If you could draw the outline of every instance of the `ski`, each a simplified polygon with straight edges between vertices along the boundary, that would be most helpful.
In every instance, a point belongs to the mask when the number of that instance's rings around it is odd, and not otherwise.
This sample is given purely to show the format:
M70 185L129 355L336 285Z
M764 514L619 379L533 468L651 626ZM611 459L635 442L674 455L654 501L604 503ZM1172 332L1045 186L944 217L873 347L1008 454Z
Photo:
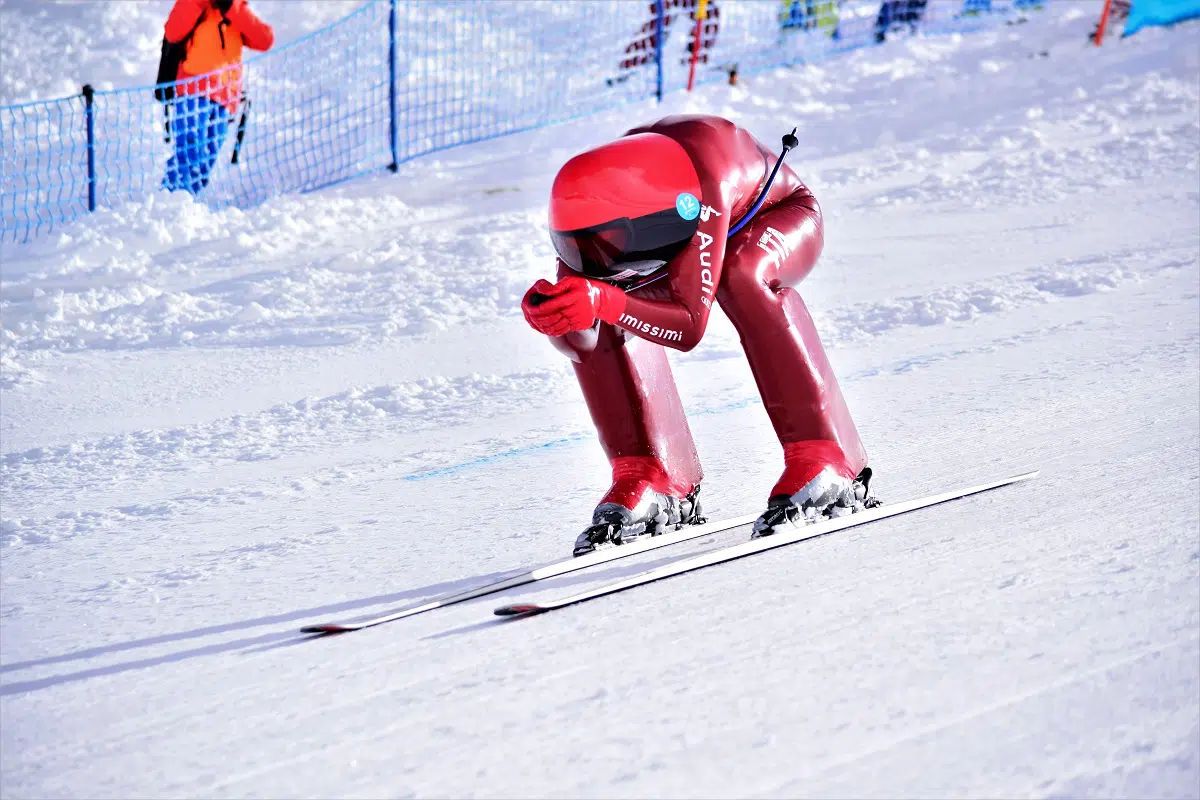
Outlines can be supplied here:
M713 565L727 562L750 555L925 508L1034 478L1040 471L1032 471L989 483L879 507L842 517L798 527L792 530L730 546L716 549L700 555L639 573L626 579L553 601L538 603L516 603L496 608L494 613L499 616L533 615L565 607Z
M750 515L720 521L689 526L628 544L604 549L582 556L549 563L475 588L444 595L425 602L405 607L371 618L354 621L312 624L299 629L302 633L329 634L357 631L520 586L702 537L752 523L758 515Z

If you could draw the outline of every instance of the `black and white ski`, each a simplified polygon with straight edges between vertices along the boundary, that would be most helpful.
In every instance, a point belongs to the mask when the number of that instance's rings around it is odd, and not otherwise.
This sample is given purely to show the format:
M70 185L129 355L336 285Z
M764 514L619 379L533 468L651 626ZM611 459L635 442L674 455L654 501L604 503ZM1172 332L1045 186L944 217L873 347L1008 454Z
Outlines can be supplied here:
M468 590L444 595L425 602L398 609L376 617L354 621L314 624L300 628L303 633L326 634L350 632L386 623L509 589L676 544L752 523L758 515L752 515L690 526L628 544L599 550L579 557L573 557L521 572L500 580Z
M556 600L538 603L515 603L495 609L494 614L501 616L531 615L561 608L713 565L726 562L768 550L914 511L1033 478L1039 474L1037 470L989 483L898 503L889 504L850 515L784 530L769 536L722 548L637 574L629 578Z

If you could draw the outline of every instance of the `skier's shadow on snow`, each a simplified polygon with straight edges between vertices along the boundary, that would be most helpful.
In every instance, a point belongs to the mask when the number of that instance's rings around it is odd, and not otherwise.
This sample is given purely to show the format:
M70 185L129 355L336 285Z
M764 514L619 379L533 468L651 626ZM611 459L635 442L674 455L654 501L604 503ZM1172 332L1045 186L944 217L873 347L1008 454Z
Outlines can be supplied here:
M281 623L314 620L376 605L388 604L463 590L512 575L512 569L490 574L434 584L420 588L235 622L209 626L190 631L160 635L53 656L25 661L0 664L0 674L107 656L128 651L180 642ZM69 673L0 685L0 696L25 693L67 683L185 660L196 657L252 648L254 652L306 642L319 637L307 636L298 639L295 631L279 631L199 646L152 657L91 668Z
M435 584L421 588L225 624L210 626L186 632L161 635L49 657L0 665L0 674L109 655L136 649L169 644L284 622L309 621L371 606L429 597L461 591L513 576L513 569ZM0 685L0 696L26 693L68 683L238 650L253 654L341 636L345 634L299 634L295 631L277 631L232 640L214 643L152 657L96 667L75 672ZM686 556L678 554L640 563L617 566L554 580L555 590L560 591L573 585L600 580L612 580ZM436 640L520 622L523 616L502 618L494 617L425 637ZM707 544L714 540L705 538L697 541ZM473 605L483 598L462 605ZM491 601L497 596L486 596Z
M445 638L520 622L524 616L494 616L494 617L427 636L423 639L433 640Z
M690 553L674 553L635 563L615 564L593 571L556 577L553 582L553 591L560 594L576 585L615 581L639 572L689 557ZM508 616L492 616L480 621L425 636L421 640L436 640L494 628L503 625L516 623L537 614ZM300 645L314 641L341 637L359 631L331 631L310 634L267 643L251 648L247 652L258 653ZM510 589L491 595L484 595L462 603L463 607L486 606L514 590ZM514 572L510 571L489 576L468 579L466 582L473 586L482 586L497 577L511 576ZM716 543L720 537L714 535L696 540L695 544L703 548ZM532 586L513 588L540 591ZM543 591L551 591L550 586Z
M590 572L579 573L554 579L553 590L555 594L566 594L571 587L588 584L613 582L647 570L685 559L695 554L694 552L682 553L664 554L657 558L634 563L611 565L605 568ZM494 628L498 626L518 623L541 614L524 614L508 616L494 616L484 620L423 637L424 640L435 640ZM705 547L718 541L717 535L698 539L695 544ZM493 601L502 594L485 596L470 602L476 603L480 600Z

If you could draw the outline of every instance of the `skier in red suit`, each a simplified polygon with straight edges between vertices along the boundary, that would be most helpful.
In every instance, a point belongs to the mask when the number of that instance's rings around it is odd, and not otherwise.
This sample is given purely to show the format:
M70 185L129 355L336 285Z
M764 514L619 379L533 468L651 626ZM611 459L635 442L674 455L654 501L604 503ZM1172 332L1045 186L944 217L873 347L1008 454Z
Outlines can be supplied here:
M573 158L561 168L552 186L549 216L551 235L558 257L558 281L537 280L521 304L528 323L572 359L581 389L612 467L613 481L575 545L575 555L701 521L698 494L703 472L664 349L690 350L701 341L714 302L719 303L738 331L765 406L784 451L784 467L752 536L771 535L779 525L850 513L870 504L868 458L805 304L794 288L814 267L823 245L823 220L815 197L787 165L778 164L774 182L769 181L774 155L747 132L719 116L668 116Z

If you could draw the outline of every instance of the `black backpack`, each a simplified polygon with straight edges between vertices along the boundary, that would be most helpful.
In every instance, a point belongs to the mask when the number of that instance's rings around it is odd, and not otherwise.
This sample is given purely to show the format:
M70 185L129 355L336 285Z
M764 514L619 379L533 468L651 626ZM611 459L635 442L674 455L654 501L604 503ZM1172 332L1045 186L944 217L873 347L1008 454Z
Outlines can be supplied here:
M162 41L162 46L154 96L158 102L169 102L173 100L176 94L175 89L179 66L185 59L192 34L190 34L178 43L171 43L164 37Z
M179 66L186 59L188 47L196 30L203 21L207 12L202 12L190 32L178 43L170 43L165 36L162 41L160 59L154 92L155 99L160 102L170 102L176 95L175 87ZM222 14L224 23L228 23Z

